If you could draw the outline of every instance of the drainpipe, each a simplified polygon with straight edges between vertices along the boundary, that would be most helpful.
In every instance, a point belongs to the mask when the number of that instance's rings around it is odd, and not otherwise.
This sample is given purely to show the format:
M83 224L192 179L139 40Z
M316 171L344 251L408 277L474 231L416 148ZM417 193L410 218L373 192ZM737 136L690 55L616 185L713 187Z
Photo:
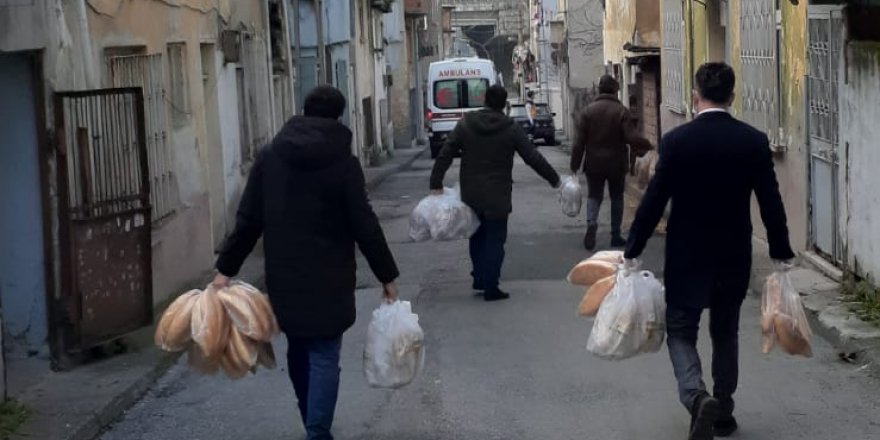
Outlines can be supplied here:
M90 89L99 87L97 75L95 69L96 65L92 48L90 34L88 19L88 13L85 0L74 2L76 15L79 26L80 42L83 52L83 70L85 83L83 88Z

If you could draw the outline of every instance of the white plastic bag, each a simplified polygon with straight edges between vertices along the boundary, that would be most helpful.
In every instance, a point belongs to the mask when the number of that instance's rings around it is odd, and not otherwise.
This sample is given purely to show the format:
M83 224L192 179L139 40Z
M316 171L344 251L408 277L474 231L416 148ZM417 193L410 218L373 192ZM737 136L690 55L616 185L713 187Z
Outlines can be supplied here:
M558 200L564 214L570 217L577 217L581 212L583 197L583 193L577 175L571 176L564 176L561 182Z
M418 322L418 314L412 314L410 301L396 301L390 304L384 303L373 312L373 316L368 328L364 357L364 372L369 385L376 388L400 388L411 383L424 366L424 334Z
M412 213L410 220L410 236L413 240L418 242L432 239L436 241L450 241L470 238L476 231L480 224L479 220L475 212L462 201L457 189L444 188L444 195L431 195L421 200Z
M666 306L664 298L664 287L649 271L639 271L619 270L616 285L612 291L603 301L597 314L591 334L587 344L587 350L598 357L609 360L621 360L645 353L657 352L662 346L665 335L665 318Z

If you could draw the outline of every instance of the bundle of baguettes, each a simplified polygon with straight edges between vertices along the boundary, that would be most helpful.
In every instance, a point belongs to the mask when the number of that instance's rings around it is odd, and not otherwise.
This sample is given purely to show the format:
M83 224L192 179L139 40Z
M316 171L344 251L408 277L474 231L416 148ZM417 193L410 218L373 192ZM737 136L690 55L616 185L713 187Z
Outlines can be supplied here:
M215 374L221 370L229 377L235 379L242 378L249 372L255 372L257 365L275 369L276 361L270 339L280 331L267 296L251 285L240 281L234 281L221 290L209 285L205 290L194 290L184 293L169 305L156 326L155 343L164 350L174 352L188 351L189 366L204 374Z
M595 316L605 298L614 288L616 281L616 275L619 265L623 263L623 253L619 251L600 251L587 259L580 262L571 270L567 277L568 282L572 284L587 287L584 295L578 307L578 316Z

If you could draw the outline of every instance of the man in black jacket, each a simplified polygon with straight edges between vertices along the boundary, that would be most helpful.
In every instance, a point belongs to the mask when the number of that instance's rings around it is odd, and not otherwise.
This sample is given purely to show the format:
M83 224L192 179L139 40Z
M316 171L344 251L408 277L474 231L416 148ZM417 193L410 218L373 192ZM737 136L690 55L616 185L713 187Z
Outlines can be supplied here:
M460 180L462 200L476 212L481 222L480 227L470 240L470 253L473 265L474 290L484 291L484 300L489 301L506 299L510 296L498 288L505 253L504 248L507 236L508 217L512 210L512 174L514 154L518 153L528 165L534 169L555 188L559 186L560 178L554 169L536 149L520 126L504 114L508 94L502 86L494 85L487 90L485 98L486 108L469 113L459 122L449 136L434 165L429 186L433 194L442 194L443 180L456 155L461 154Z
M678 384L681 401L690 412L692 422L689 440L702 440L730 436L737 428L733 397L738 381L738 335L740 311L750 281L752 228L750 206L752 194L756 194L770 247L770 256L777 261L795 258L789 242L785 210L778 188L768 139L765 134L732 117L725 109L732 103L735 80L733 69L722 63L709 63L700 67L695 77L694 107L698 114L694 121L674 129L662 138L656 173L647 190L633 222L625 254L629 264L640 255L670 200L672 205L667 229L665 271L668 346ZM696 345L701 314L705 308L710 309L710 331L713 348L712 371L714 386L712 396L708 393L702 379L701 364Z
M339 388L339 361L342 335L355 321L356 243L366 258L373 272L384 285L384 296L387 301L396 300L397 292L394 282L399 273L377 218L372 209L366 193L364 176L358 160L351 155L351 131L338 121L345 108L345 97L335 88L323 86L312 91L305 100L304 116L291 118L270 145L260 151L251 172L238 210L235 229L226 242L216 264L215 286L223 286L236 274L262 234L264 238L266 276L269 297L281 328L288 340L288 368L309 440L332 439L330 432Z

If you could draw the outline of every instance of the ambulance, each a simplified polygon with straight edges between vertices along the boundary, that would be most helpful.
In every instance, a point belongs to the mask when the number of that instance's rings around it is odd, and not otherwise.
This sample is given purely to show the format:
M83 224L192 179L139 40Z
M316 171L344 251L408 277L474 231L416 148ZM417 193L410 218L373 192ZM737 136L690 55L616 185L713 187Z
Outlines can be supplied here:
M431 63L428 71L426 123L430 138L431 157L436 158L446 138L465 113L484 107L485 93L490 86L502 83L492 60L477 58L456 58Z

